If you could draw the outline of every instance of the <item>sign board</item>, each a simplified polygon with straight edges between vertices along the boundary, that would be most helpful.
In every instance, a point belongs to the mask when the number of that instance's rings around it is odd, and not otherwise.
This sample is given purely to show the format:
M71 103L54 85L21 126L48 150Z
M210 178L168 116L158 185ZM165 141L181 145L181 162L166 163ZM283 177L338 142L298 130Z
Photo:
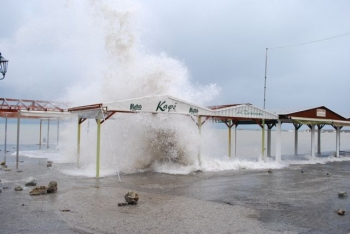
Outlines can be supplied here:
M322 109L316 109L316 116L319 117L326 117L326 110Z

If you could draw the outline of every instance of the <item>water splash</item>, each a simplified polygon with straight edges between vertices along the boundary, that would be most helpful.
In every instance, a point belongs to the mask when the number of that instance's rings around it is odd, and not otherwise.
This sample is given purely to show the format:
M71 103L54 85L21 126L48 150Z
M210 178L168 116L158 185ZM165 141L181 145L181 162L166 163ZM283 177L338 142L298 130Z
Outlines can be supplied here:
M90 100L92 95L99 98L94 101L114 101L153 95L171 95L189 101L201 104L205 104L213 100L219 93L219 88L215 84L203 85L194 85L191 81L188 70L183 63L168 56L164 52L158 55L147 52L141 42L139 32L141 31L137 19L142 7L128 1L117 1L122 5L109 1L91 1L89 5L84 6L93 9L93 20L95 25L100 27L101 38L104 52L103 62L106 67L96 81L95 77L86 77L83 90L79 84L68 90L66 95L73 104L92 104L85 101ZM155 170L162 165L180 165L184 167L195 167L198 163L197 159L199 136L197 127L190 118L182 116L166 115L156 115L139 114L135 115L125 114L118 114L102 125L101 164L102 170L113 167L115 160L119 169L123 172L130 173L147 170ZM81 138L81 167L88 167L95 162L95 154L96 124L92 123L93 130L89 129ZM64 134L67 143L74 142L71 131L67 130ZM74 148L73 144L69 144L67 152ZM108 143L110 138L112 142L112 150ZM112 155L114 151L117 155Z

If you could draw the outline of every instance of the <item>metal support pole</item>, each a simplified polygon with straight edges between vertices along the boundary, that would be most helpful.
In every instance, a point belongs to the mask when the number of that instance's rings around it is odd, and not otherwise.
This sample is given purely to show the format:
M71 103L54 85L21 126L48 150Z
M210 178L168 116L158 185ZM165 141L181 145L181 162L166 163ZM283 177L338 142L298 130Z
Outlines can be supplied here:
M4 149L4 162L6 166L6 161L7 147L7 122L8 118L6 113L5 124L5 134Z
M50 133L49 135L50 131L50 119L48 119L47 133L47 148L49 148L49 137Z
M318 139L317 144L317 154L321 154L321 128L319 124L318 126L318 130L317 134L318 138L317 141Z
M340 128L338 125L336 128L336 157L339 157L340 155Z
M59 132L60 120L61 119L57 118L57 150L59 147Z
M271 129L272 128L268 127L267 132L267 156L270 157L271 157Z
M228 126L228 155L231 159L231 131L232 125Z
M233 128L234 132L233 134L234 136L234 157L235 159L237 154L236 153L237 149L236 151L237 147L236 148L237 145L236 143L237 137L236 138L237 134L236 135L237 131L236 130L237 126L238 125L234 124L234 130Z
M276 120L278 121L276 125L276 160L277 162L281 162L281 122L280 120Z
M19 110L17 113L18 114L17 119L17 138L16 153L16 169L18 169L19 157L19 147L20 131L20 119L21 115Z
M42 143L42 119L40 119L40 126L39 141L39 149L41 149Z
M315 157L315 125L311 125L311 156L313 160Z
M80 148L81 132L81 118L78 118L78 123L77 138L77 165L79 168L80 158Z
M198 122L199 138L199 147L198 145L199 149L198 154L198 158L199 166L201 166L201 127L202 125L201 116L198 116Z
M264 160L265 160L265 121L266 120L262 119L262 143L261 148L262 146L261 151L261 159Z
M295 127L294 134L294 155L297 155L298 153L298 129L299 128Z
M264 97L263 108L265 111L266 97L266 87L267 75L267 71L268 53L268 48L266 48L265 65L265 69L264 86ZM262 141L261 152L261 156L264 161L265 157L265 119L262 119Z
M100 162L100 141L101 125L101 121L100 119L96 119L97 123L97 146L96 163L96 178L99 178Z

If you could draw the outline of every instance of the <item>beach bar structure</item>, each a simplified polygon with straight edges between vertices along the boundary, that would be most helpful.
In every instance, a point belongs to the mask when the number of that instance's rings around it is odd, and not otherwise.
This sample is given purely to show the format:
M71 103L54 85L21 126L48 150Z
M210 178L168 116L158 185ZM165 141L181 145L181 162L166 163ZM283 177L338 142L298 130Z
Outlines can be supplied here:
M199 134L201 134L202 125L210 118L216 121L225 123L228 127L228 154L230 157L232 153L231 136L231 128L234 127L234 150L236 147L236 126L239 124L258 124L262 126L265 123L272 127L277 123L278 115L269 112L255 107L250 104L242 104L208 107L204 107L167 95L159 95L133 99L104 103L69 108L68 111L77 115L78 119L77 148L77 163L79 163L80 151L80 140L81 124L87 119L95 119L97 124L97 128L96 177L99 178L100 162L100 158L101 124L103 123L117 113L124 113L131 114L140 113L163 114L175 114L188 116L193 119L198 128ZM198 161L201 166L201 159L200 144L199 146Z
M350 121L342 116L338 114L324 106L319 106L317 107L295 111L280 113L279 114L278 122L283 123L292 123L294 126L294 130L295 134L294 139L294 154L297 155L298 153L298 130L302 125L306 125L310 128L311 132L311 157L314 158L316 153L316 144L317 146L317 154L321 154L321 136L322 128L326 125L331 125L335 129L336 133L336 147L335 156L338 157L340 156L340 131L342 127L346 126L350 126ZM317 127L317 145L316 142L316 125Z
M8 118L13 118L17 119L16 154L16 166L18 169L19 155L20 131L20 124L22 118L29 119L40 119L39 143L39 147L41 148L42 140L41 142L42 126L42 120L47 120L47 147L49 147L49 142L50 120L57 120L57 145L59 140L59 118L65 118L71 116L71 113L67 112L67 104L59 102L36 100L20 99L8 98L0 98L0 117L5 118L5 124L4 161L6 164L7 140L7 123Z

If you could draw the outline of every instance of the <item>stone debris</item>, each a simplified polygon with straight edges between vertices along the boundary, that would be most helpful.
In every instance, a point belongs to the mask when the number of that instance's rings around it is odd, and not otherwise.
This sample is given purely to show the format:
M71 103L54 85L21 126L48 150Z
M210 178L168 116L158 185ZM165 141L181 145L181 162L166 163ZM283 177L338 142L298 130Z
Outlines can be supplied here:
M5 171L11 171L11 169L7 168L2 169Z
M33 177L29 177L26 182L25 185L26 186L36 186L37 182L38 181L34 178Z
M125 206L129 204L126 202L120 202L119 201L118 206Z
M345 211L341 209L339 209L338 211L337 209L337 214L340 215L345 215Z
M268 169L268 173L272 173L273 172L272 169Z
M35 187L35 188L31 190L29 194L32 195L43 195L47 194L47 190L46 186L39 186Z
M70 212L70 210L68 209L63 209L59 211L63 212Z
M48 185L47 189L47 193L56 193L58 188L57 186L57 182L55 181L50 181L50 183Z
M328 176L330 176L330 173L328 172L325 174Z
M24 189L20 186L18 186L13 189L16 191L22 191Z
M51 161L47 161L47 167L52 167L53 162Z
M338 192L338 197L341 198L347 197L347 192L341 191L342 192Z
M303 169L302 171L301 169L301 173L304 173Z
M3 190L1 186L0 188L0 193L2 193L2 189Z
M135 192L133 191L129 191L124 197L126 201L127 205L136 205L139 199L139 195ZM125 202L121 202L117 204L120 206L122 206L126 205Z

